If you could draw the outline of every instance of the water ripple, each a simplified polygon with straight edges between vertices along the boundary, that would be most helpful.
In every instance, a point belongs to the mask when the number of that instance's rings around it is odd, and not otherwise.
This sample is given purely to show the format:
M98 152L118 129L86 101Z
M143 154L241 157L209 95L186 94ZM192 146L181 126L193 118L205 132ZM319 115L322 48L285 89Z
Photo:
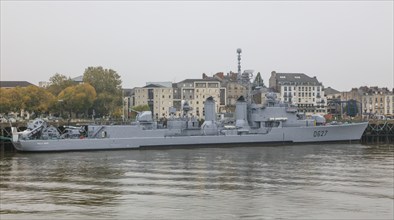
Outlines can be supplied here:
M17 154L7 155L0 160L1 181L0 185L1 207L0 214L5 218L51 219L56 218L108 219L149 219L153 218L178 219L192 218L203 219L262 219L283 218L287 219L368 218L393 218L394 196L394 147L390 146L371 147L359 145L298 145L300 146L255 147L153 150L114 151L47 154Z

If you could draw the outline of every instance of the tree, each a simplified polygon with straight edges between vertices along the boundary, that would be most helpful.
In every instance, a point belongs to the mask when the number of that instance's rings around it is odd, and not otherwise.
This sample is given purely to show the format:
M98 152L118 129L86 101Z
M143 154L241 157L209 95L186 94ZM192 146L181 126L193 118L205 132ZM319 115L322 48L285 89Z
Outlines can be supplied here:
M110 69L104 69L100 66L98 67L88 67L85 71L83 77L83 81L92 85L96 90L98 94L103 92L114 93L120 93L121 91L121 84L122 82L119 75L114 70Z
M68 87L59 93L58 99L60 102L64 110L68 111L70 114L75 113L77 114L82 113L88 114L88 109L92 107L94 102L96 99L97 95L95 89L89 84L87 83L83 83L85 84L81 84L73 86Z
M18 111L22 106L22 102L19 101L23 99L22 98L20 87L16 87L18 88L4 89L6 88L0 88L0 113L2 113L6 114L12 111Z
M22 89L22 100L23 106L20 106L25 110L30 112L39 113L43 113L48 111L51 105L53 105L56 101L56 99L54 95L53 95L48 91L42 88L40 88L36 86L29 86Z
M70 79L72 78L68 77L68 79L66 76L58 73L57 72L54 76L50 77L49 82L50 80L50 86L47 88L53 95L58 96L61 91L70 86L76 85L77 83Z
M105 69L100 66L98 67L88 67L85 71L83 77L83 81L92 85L95 89L97 93L97 98L94 104L93 103L93 108L99 116L109 115L113 114L122 108L122 95L121 84L122 82L119 75L114 70L110 69Z

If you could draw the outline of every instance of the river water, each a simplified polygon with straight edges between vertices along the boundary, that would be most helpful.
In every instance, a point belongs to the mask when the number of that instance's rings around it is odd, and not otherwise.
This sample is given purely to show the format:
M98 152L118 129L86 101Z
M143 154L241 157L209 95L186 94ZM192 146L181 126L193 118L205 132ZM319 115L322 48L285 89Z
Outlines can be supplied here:
M0 219L242 219L394 219L394 146L368 146L356 144L328 144L326 145L307 145L251 147L150 150L104 151L49 153L7 153L1 157L1 200Z

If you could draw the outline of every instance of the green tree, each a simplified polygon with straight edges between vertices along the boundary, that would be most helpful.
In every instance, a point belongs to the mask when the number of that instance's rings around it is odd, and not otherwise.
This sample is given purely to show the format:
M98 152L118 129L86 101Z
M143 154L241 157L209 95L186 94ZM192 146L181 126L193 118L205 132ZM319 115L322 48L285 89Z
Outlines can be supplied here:
M88 67L85 71L83 77L83 81L92 85L95 89L97 93L97 98L93 105L93 109L94 109L98 116L112 115L120 109L122 108L122 95L121 84L122 82L117 72L111 69L105 69L100 66L98 67Z
M51 77L50 76L49 82L50 80L50 86L47 88L49 92L51 92L53 95L58 96L61 91L70 86L76 85L77 83L70 79L72 78L68 77L68 79L66 76L58 73L56 73L56 74Z
M104 68L100 66L98 67L88 67L85 71L83 77L83 81L92 85L96 90L97 94L104 92L121 94L121 84L122 82L119 75L118 76L117 72L111 69L104 69Z
M86 83L77 85L73 86L70 86L59 93L58 99L60 102L63 109L69 112L70 116L74 113L79 114L79 113L83 113L88 114L88 110L92 107L94 102L96 99L97 95L95 90L90 84Z

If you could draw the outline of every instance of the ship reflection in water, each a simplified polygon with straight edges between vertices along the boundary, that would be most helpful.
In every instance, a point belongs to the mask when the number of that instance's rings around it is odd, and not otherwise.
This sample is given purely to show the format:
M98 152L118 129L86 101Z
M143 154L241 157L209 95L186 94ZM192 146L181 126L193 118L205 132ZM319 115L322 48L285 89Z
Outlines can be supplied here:
M263 219L267 218L302 219L392 219L394 206L394 146L381 146L337 145L306 145L262 147L212 148L188 149L111 151L49 153L29 154L7 154L1 158L1 207L0 211L1 219L17 218L30 219L220 219Z

